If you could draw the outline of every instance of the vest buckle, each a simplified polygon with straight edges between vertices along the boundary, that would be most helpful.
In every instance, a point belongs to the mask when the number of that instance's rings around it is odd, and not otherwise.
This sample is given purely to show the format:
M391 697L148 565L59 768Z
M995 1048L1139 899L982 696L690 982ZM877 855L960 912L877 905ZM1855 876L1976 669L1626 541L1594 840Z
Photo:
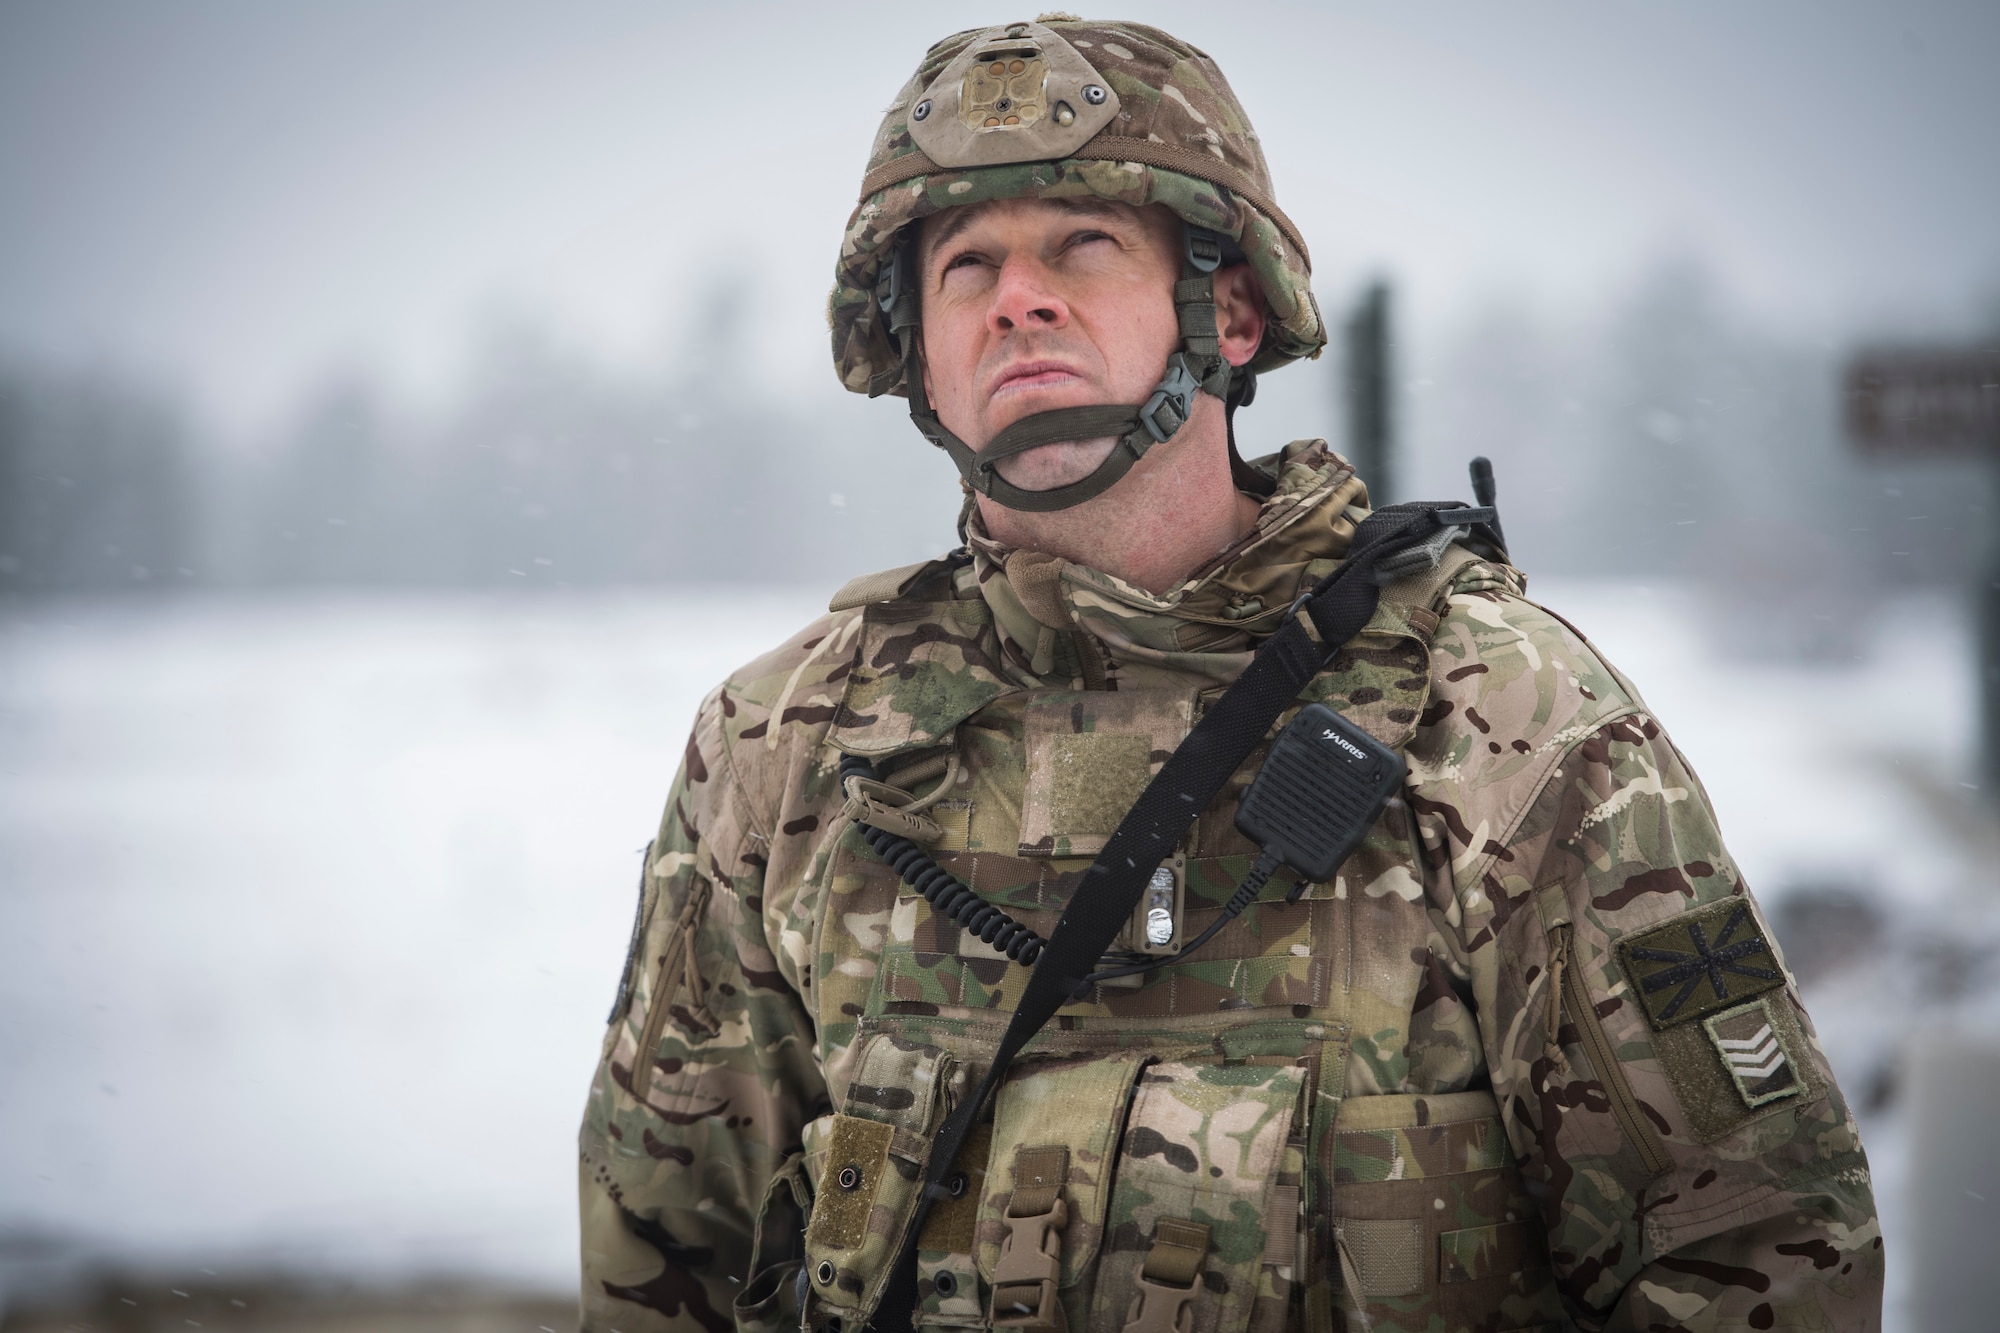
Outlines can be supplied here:
M1034 1333L1067 1333L1066 1318L1057 1296L1062 1231L1068 1223L1067 1203L1059 1194L1066 1175L1068 1152L1066 1146L1022 1147L1015 1152L1015 1189L1002 1217L1008 1229L995 1265L992 1292L991 1323L994 1328L1016 1329Z

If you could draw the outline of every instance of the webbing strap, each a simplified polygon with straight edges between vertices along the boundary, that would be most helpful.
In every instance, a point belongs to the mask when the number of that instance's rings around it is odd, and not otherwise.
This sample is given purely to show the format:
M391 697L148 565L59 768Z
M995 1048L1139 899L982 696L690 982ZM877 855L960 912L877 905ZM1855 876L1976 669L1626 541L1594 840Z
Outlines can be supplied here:
M1137 904L1151 876L1288 705L1336 653L1369 622L1381 597L1376 566L1386 557L1423 542L1459 518L1441 518L1440 510L1488 515L1460 506L1417 502L1377 510L1357 528L1346 560L1309 594L1167 759L1082 877L1034 967L990 1065L976 1090L958 1104L935 1133L922 1194L886 1290L882 1310L905 1316L915 1300L915 1241L932 1204L947 1193L941 1183L987 1101L1018 1054L1064 1003L1073 999ZM878 1317L873 1326L887 1330L897 1321Z
M989 466L999 460L1051 443L1126 434L1138 424L1135 408L1116 405L1086 405L1045 411L1018 420L999 432L977 455L981 466Z
M1162 1217L1156 1223L1153 1238L1142 1267L1142 1275L1149 1280L1178 1287L1190 1287L1201 1274L1209 1246L1211 1228L1206 1224L1190 1220Z

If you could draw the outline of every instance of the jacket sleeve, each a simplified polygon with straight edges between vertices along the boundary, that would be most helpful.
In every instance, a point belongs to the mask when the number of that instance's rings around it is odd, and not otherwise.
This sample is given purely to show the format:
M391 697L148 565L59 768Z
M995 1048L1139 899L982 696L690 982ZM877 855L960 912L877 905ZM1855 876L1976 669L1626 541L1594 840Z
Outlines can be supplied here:
M647 859L634 942L590 1091L579 1141L583 1330L723 1330L733 1328L731 1304L751 1280L753 1238L762 1200L825 1096L809 1017L771 949L761 908L767 845L727 750L724 693L705 701Z
M1467 862L1457 881L1489 1064L1512 1141L1531 1182L1540 1182L1552 1262L1569 1316L1581 1330L1880 1328L1883 1259L1868 1171L1854 1124L1767 925L1726 851L1702 786L1658 725L1636 705L1549 750L1532 799Z

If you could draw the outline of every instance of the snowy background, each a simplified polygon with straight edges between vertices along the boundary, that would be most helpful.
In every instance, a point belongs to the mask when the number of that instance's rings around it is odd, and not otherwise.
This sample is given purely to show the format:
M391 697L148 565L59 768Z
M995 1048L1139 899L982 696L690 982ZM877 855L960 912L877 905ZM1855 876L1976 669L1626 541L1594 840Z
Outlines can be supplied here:
M815 613L826 593L816 588L552 597L436 596L46 603L0 620L0 1068L1 1280L29 1287L112 1256L161 1271L327 1270L382 1282L451 1273L561 1291L574 1281L573 1134L629 924L637 864L699 699L719 676ZM1858 657L1806 668L1718 656L1707 599L1670 585L1551 580L1537 588L1631 674L1704 778L1741 866L1785 931L1787 907L1847 891L1878 905L1880 920L1841 923L1853 947L1794 957L1844 1088L1863 1113L1893 1256L1914 1243L1908 1099L1890 1085L1915 1034L1939 1038L2000 1015L2000 1005L1936 988L1927 970L1973 960L1998 940L1990 868L1996 836L1970 799L1964 625L1948 597L1915 596L1888 609ZM1982 1166L1957 1162L1970 1188Z
M847 6L606 0L583 8L445 0L275 7L236 0L0 5L0 1307L122 1267L167 1292L211 1274L277 1273L381 1287L442 1276L561 1294L574 1284L573 1129L630 921L635 875L698 698L723 673L806 620L848 576L949 546L956 480L890 404L843 394L827 369L822 300L875 119L931 39L1014 15L958 0ZM2000 338L1999 9L1981 0L1513 4L1137 0L1123 11L1195 40L1223 65L1261 130L1282 202L1313 243L1317 294L1336 330L1369 282L1390 284L1399 449L1390 498L1463 495L1466 457L1493 456L1510 536L1535 592L1585 628L1637 682L1701 773L1802 982L1875 1160L1892 1268L1891 1329L1946 1333L1915 1301L1920 1282L1985 1298L1989 1201L2000 1201L2000 1154L1983 1122L2000 1103L2000 829L1975 756L1972 586L2000 555L1992 464L1863 460L1841 431L1840 371L1857 348ZM1250 452L1343 429L1339 340L1327 357L1268 378L1239 424Z

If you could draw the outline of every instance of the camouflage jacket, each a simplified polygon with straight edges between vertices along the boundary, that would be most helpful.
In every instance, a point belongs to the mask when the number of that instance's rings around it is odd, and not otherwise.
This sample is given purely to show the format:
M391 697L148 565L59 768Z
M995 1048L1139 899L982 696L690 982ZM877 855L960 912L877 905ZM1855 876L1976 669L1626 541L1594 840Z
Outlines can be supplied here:
M1288 904L1276 885L1195 955L1131 987L1103 984L1059 1012L1016 1064L920 1235L919 1321L926 1327L989 1328L994 1289L1043 1294L1077 1328L1171 1328L1187 1303L1196 1329L1870 1329L1879 1323L1882 1256L1865 1156L1792 982L1693 773L1632 687L1567 623L1526 599L1516 570L1455 548L1439 572L1390 586L1373 621L1305 691L1405 753L1408 781L1339 874ZM840 751L868 755L891 787L909 791L933 857L990 902L1043 933L1133 797L1298 595L1335 566L1366 504L1350 468L1312 441L1268 462L1279 481L1251 535L1171 592L1155 597L1095 571L973 538L965 555L867 580L789 642L736 673L704 701L643 875L639 921L580 1136L585 1329L782 1328L863 1320L906 1233L933 1128L988 1061L1028 972L934 909L860 842L836 776ZM1185 935L1213 921L1256 853L1231 820L1261 750L1196 824L1171 863Z

